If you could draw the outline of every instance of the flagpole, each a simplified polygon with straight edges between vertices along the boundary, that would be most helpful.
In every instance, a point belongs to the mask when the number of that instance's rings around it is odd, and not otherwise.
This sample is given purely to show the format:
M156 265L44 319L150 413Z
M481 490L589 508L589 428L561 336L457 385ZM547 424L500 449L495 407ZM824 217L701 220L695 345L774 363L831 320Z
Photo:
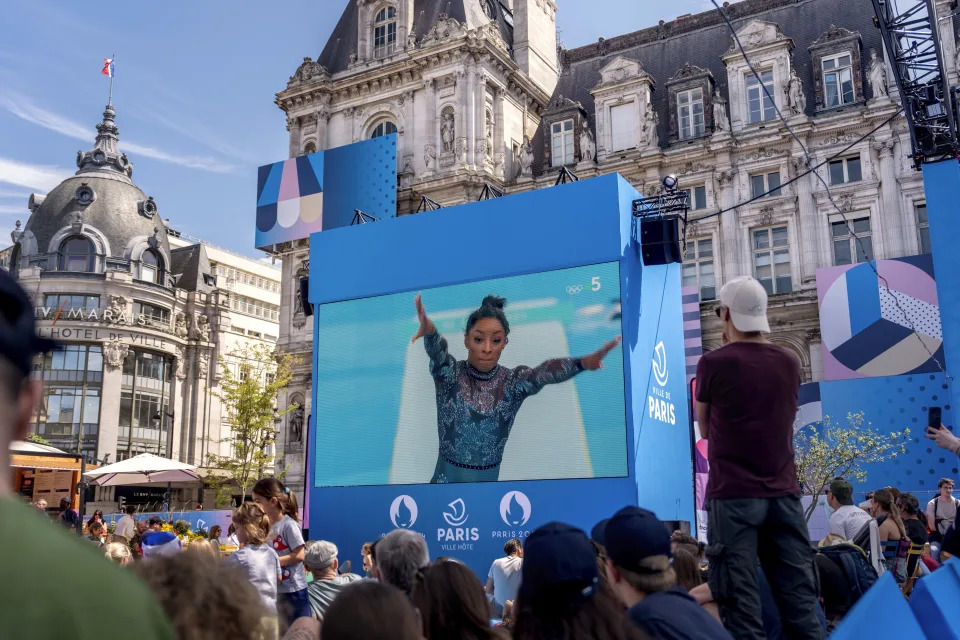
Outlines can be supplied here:
M112 94L113 84L114 78L113 67L115 60L115 54L112 54L111 59L110 65L111 67L109 90L108 104L112 106Z

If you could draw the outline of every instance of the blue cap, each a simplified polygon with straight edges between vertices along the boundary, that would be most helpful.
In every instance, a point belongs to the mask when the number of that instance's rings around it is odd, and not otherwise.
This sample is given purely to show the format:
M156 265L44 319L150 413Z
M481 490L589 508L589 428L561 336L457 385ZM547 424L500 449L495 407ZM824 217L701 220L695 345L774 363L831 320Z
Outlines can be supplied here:
M584 595L589 595L585 590L592 589L597 580L598 576L594 550L587 536L582 530L560 522L550 522L536 529L526 538L520 593L529 595L537 593L542 588L560 584L575 584L584 587Z
M164 531L152 533L144 537L141 542L141 546L144 558L175 554L180 552L182 548L182 544L179 538L173 533Z
M663 555L671 558L670 536L664 524L653 512L634 506L626 506L611 517L604 530L605 544L607 555L615 565L624 569L640 573L647 571L640 565L641 561L649 557Z

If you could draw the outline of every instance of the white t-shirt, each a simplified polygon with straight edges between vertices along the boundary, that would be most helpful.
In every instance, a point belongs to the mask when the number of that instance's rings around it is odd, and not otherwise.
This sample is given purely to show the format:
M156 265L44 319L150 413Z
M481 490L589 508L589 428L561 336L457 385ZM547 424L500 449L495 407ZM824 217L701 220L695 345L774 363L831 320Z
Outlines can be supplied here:
M953 524L957 516L957 498L952 498L946 503L941 500L939 495L927 503L926 513L930 518L936 518L935 525L941 536L946 533L947 529Z
M506 601L515 601L521 581L522 558L515 556L496 559L493 563L487 577L494 579L494 599L498 605L502 607Z
M117 521L114 533L114 535L122 536L129 541L135 534L136 530L136 524L134 518L131 516L126 514Z
M854 540L856 535L872 517L864 510L854 505L843 505L832 514L829 519L830 533L840 535L846 540Z

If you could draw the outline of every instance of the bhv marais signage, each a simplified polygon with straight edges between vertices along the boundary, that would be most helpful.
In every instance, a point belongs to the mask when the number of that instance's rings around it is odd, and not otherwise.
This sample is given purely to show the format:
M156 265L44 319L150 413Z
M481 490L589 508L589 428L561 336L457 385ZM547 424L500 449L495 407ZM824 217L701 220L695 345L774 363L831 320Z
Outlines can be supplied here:
M59 320L69 320L133 326L146 326L149 318L144 314L128 314L110 309L89 309L75 308L63 310L52 307L35 307L35 316L37 320L51 320L55 322Z
M57 339L100 340L118 340L163 349L167 349L167 343L164 339L122 330L123 326L138 327L149 327L150 318L143 314L130 314L118 313L108 309L73 309L62 311L52 307L37 307L35 310L36 320L52 320L54 324L50 326L37 326L37 333L39 337ZM104 328L89 328L57 327L56 322L60 320L80 321L114 325L109 330Z

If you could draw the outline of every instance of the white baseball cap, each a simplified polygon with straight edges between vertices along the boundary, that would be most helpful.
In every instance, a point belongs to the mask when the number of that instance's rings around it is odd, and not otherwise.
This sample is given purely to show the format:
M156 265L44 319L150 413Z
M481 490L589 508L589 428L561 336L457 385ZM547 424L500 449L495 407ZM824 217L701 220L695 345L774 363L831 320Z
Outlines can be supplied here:
M741 276L726 282L721 289L719 294L720 306L728 309L734 326L737 330L745 333L752 332L760 332L769 333L770 329L766 315L768 298L766 290L757 280L749 276ZM718 315L721 313L718 307Z

